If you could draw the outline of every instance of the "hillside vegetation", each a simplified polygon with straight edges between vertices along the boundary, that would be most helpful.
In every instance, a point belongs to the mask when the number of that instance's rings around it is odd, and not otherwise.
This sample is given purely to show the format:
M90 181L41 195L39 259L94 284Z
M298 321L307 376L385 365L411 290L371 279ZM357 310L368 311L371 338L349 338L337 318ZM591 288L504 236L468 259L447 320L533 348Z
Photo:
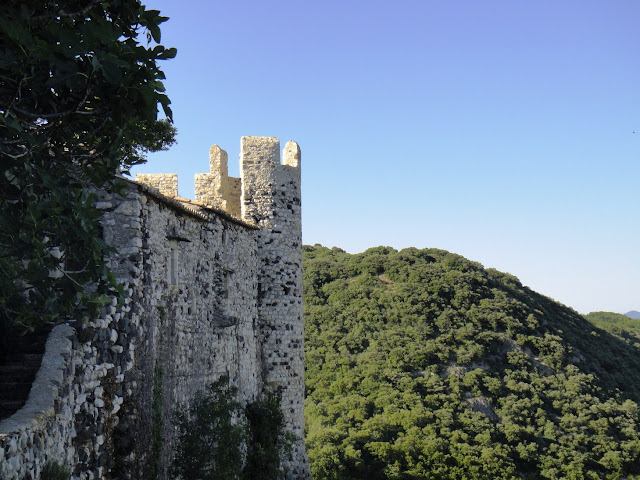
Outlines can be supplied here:
M623 340L592 324L576 312L522 286L517 278L441 250L374 248L353 256L337 248L304 247L304 275L306 346L306 441L314 479L509 479L513 478L584 479L640 478L640 355L635 342Z
M640 348L640 320L626 315L610 312L593 312L585 315L586 319L597 327L610 333L630 344Z

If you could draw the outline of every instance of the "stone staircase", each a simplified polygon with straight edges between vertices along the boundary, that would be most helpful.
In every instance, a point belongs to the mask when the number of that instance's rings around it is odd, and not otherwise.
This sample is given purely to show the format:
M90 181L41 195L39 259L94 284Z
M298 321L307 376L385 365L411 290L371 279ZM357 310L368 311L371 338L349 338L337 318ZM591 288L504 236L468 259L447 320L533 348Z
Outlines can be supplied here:
M37 372L40 367L45 348L46 340L51 328L46 328L30 334L12 339L5 355L0 361L0 420L9 417L24 406Z

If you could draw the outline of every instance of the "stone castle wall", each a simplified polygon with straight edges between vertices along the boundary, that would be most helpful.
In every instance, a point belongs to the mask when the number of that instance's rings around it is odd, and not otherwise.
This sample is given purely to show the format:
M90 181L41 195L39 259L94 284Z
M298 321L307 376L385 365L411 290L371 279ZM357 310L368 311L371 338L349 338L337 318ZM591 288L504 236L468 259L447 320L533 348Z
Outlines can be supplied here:
M210 173L195 174L195 200L205 204L220 208L234 216L240 218L241 214L240 200L241 194L241 179L228 176L228 157L227 152L223 150L217 145L213 145L210 150Z
M243 137L241 160L242 180L227 177L225 152L212 146L210 173L200 175L199 203L176 200L177 194L177 176L167 175L137 177L149 186L130 182L125 196L104 197L97 205L103 212L104 239L119 250L112 258L112 268L126 292L125 305L109 304L100 318L84 327L71 323L64 332L68 348L62 352L47 352L63 364L55 406L39 414L30 411L20 425L0 423L0 479L36 478L48 459L73 468L73 479L108 478L148 478L151 471L166 479L176 435L171 420L176 404L189 401L195 393L223 375L228 375L243 402L255 400L265 388L281 392L288 428L300 438L286 464L293 478L310 478L303 439L303 373L299 147L291 141L285 149L285 165L280 165L278 139L267 137Z
M84 325L71 321L54 328L48 339L42 364L24 407L11 417L0 422L0 478L4 480L27 479L39 479L46 462L56 462L71 470L73 479L91 479L112 478L111 473L117 470L114 437L122 418L121 407L132 399L132 385L124 380L136 366L136 350L145 327L139 310L133 308L134 293L141 287L140 271L137 261L141 248L143 235L139 213L133 207L141 202L141 193L137 186L130 186L125 196L102 199L96 206L104 211L103 224L105 239L112 241L117 237L119 250L111 259L112 266L125 293L124 303L119 304L117 298L112 298L98 318Z
M241 148L241 171L244 187L241 200L243 217L259 225L257 248L259 279L258 306L260 322L262 364L266 369L265 382L282 395L282 407L287 415L293 418L304 418L304 391L302 295L302 255L300 183L300 150L296 142L288 142L284 150L284 161L281 166L279 142L276 138L243 137ZM298 443L294 449L293 465L305 462L306 456L303 443ZM303 422L291 423L292 432L299 438L304 438Z
M140 361L132 379L139 387L128 415L133 425L142 422L145 436L136 435L135 466L141 479L143 472L156 468L166 474L174 444L174 428L169 420L177 404L188 402L196 391L201 390L225 373L237 387L241 402L255 400L262 390L261 368L258 353L256 290L256 247L253 228L213 216L205 219L188 214L177 216L171 206L149 199L143 206L143 229L145 235L141 252L143 287L134 303L146 320L144 343L139 353ZM153 414L158 407L162 412L162 450L156 459L145 446L153 443L154 422ZM152 377L154 382L144 381Z
M151 186L159 190L164 195L174 197L178 195L178 179L177 174L139 174L135 177L137 181L143 184Z

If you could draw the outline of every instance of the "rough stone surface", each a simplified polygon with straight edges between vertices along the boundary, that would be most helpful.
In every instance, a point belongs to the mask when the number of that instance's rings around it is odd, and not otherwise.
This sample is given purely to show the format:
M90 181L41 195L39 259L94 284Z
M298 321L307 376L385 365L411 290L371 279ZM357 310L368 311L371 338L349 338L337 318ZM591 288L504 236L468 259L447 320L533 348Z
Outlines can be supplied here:
M241 179L228 176L228 157L227 152L223 150L217 145L213 145L210 150L210 173L195 174L195 200L199 202L221 208L234 216L239 218L241 213L240 203L241 189Z
M265 369L265 382L281 394L283 412L291 419L301 419L289 422L291 430L300 440L294 447L294 457L290 465L295 470L298 465L306 465L306 453L304 447L304 391L302 295L302 257L300 175L300 150L296 142L288 142L284 151L284 164L280 165L280 146L277 137L242 137L240 158L243 187L242 196L242 216L247 221L251 221L259 225L257 248L258 274L258 312L261 342L261 362Z
M136 174L136 181L147 185L157 189L164 195L173 197L178 196L178 179L177 174Z
M122 304L114 298L99 318L85 326L75 325L56 327L48 342L43 365L24 408L0 424L0 478L7 480L38 478L46 461L55 461L72 470L72 479L125 478L148 478L151 471L158 471L158 478L167 478L176 437L171 418L178 403L189 401L195 393L226 373L237 388L241 402L254 401L266 388L280 392L288 429L298 436L292 457L284 461L292 479L310 479L303 439L303 404L304 400L300 196L300 148L292 141L284 148L284 164L280 165L279 140L269 137L242 137L241 180L227 177L226 152L212 146L210 178L205 176L197 189L201 202L226 210L232 216L160 195L157 190L177 196L177 177L165 175L137 176L138 181L149 181L153 189L131 182L124 197L103 195L97 205L103 212L104 239L118 249L110 264L126 295Z

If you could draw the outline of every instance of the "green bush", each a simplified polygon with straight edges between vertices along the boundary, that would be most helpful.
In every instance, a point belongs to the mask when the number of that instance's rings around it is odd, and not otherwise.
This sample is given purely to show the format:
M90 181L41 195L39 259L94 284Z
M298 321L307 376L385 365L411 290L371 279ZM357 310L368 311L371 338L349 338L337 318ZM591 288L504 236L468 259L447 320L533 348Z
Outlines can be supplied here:
M179 406L175 416L175 422L178 432L178 441L171 472L183 480L252 480L260 478L275 480L284 478L284 472L281 466L281 459L290 452L292 440L291 435L285 431L285 419L280 407L280 397L270 392L243 408L236 398L237 389L229 384L229 378L224 376L207 388L206 392L198 392L189 406Z
M71 471L54 461L48 461L43 468L41 473L40 480L68 480L71 475Z
M245 428L242 422L238 421L241 411L241 406L235 399L237 389L229 385L229 378L225 376L209 386L206 392L198 392L189 407L181 406L176 413L175 419L178 431L178 444L175 452L172 470L173 474L185 480L234 480L239 478L242 472L243 456L242 447L245 437Z
M319 246L304 247L305 357L305 435L312 476L316 480L361 480L592 479L640 478L640 357L636 346L640 340L640 322L625 317L596 314L588 316L591 324L574 311L524 287L518 279L441 250L375 248L357 255Z
M243 478L247 480L262 478L275 480L284 478L284 472L281 467L281 459L290 452L293 438L291 434L285 431L285 419L280 406L281 402L280 396L272 393L268 393L260 399L247 405L245 411L248 426L247 459L243 474Z

